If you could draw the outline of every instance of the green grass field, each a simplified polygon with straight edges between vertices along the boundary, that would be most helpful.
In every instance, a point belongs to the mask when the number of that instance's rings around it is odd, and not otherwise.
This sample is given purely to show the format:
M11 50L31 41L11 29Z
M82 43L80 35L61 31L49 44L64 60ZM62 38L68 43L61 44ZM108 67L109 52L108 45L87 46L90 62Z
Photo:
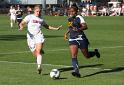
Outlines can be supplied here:
M43 57L43 70L42 75L37 74L35 62L35 58L32 55L27 46L26 37L26 30L20 31L18 29L16 24L13 29L10 28L9 17L8 17L4 15L0 15L0 85L124 85L124 31L124 17L84 17L87 22L89 29L85 32L87 36L90 41L90 45L89 50L93 50L93 48L99 48L100 50L101 56L100 60L95 57L91 59L85 59L79 50L78 58L80 66L80 70L82 77L80 78L76 78L71 75L71 69L67 66L71 66L71 58L69 52L68 46L68 42L64 40L63 35L67 28L67 20L66 22L67 17L45 17L46 22L50 25L55 26L63 25L63 29L56 31L44 29L42 29L46 39L44 46L45 53ZM57 68L61 70L61 74L60 79L54 80L49 77L49 73L53 68Z

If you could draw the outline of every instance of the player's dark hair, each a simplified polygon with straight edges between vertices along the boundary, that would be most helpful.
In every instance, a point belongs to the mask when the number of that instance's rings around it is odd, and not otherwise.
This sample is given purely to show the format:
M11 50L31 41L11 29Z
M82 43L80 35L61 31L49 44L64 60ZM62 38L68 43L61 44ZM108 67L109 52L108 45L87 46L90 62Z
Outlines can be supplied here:
M78 10L75 6L71 6L70 9L74 9L74 11L78 12Z
M76 3L75 3L70 6L76 11L78 11L78 5L77 7Z

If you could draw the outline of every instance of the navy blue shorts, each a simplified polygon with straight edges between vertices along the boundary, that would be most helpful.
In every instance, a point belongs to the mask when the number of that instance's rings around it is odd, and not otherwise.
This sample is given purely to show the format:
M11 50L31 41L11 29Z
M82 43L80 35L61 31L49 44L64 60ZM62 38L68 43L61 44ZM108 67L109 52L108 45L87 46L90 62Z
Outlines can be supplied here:
M22 19L17 19L17 22L20 23L21 23Z
M83 49L84 48L88 48L89 43L88 39L84 38L86 39L80 40L69 41L69 45L77 45L79 47L77 48Z

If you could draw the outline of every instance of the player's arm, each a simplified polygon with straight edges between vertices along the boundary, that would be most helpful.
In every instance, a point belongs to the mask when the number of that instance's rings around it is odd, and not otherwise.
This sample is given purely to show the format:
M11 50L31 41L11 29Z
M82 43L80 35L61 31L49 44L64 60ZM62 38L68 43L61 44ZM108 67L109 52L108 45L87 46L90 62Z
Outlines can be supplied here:
M24 30L23 29L26 25L27 24L28 24L31 18L30 14L29 16L28 14L22 21L19 25L20 26L20 30Z
M74 27L72 27L74 31L79 31L77 32L82 31L88 29L87 24L85 23L81 23L80 26L81 24L80 28Z
M16 16L18 15L18 11L15 12Z
M87 24L85 23L81 23L81 28L80 26L79 30L84 30L88 29Z
M46 29L55 30L59 30L62 26L62 25L57 27L53 27L48 25L49 24L44 23L43 25Z
M80 29L79 27L78 31L82 31L88 29L87 24L83 18L84 17L79 16L80 20Z
M18 25L20 26L20 30L24 30L23 29L26 24L26 23L23 19L22 22Z
M68 35L70 31L68 29L64 34L64 40L67 40L68 39Z

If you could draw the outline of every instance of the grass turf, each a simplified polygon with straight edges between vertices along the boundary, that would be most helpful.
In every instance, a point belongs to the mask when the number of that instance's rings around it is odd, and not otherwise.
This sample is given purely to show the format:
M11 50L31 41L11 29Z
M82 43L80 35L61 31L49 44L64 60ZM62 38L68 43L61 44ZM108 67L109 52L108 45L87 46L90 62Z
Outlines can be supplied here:
M80 70L82 77L83 78L76 78L71 75L71 68L62 66L58 66L61 65L71 66L71 60L68 47L68 42L63 39L64 32L66 31L67 27L67 17L55 17L51 16L49 17L45 17L46 22L50 25L55 26L63 25L63 29L59 30L60 31L55 31L44 29L42 29L46 39L44 46L45 53L43 57L43 70L42 75L38 75L36 71L36 67L35 63L35 59L31 54L27 46L26 39L26 30L20 31L18 29L16 24L15 24L13 29L11 29L9 23L9 19L8 17L4 15L0 15L0 68L0 85L40 85L38 84L47 85L123 85L124 83L123 79L124 77L124 64L123 59L124 61L124 52L123 54L124 46L124 38L123 40L124 33L123 35L124 29L123 30L124 24L123 25L124 20L124 17L85 17L85 19L88 25L89 29L85 32L87 36L90 41L90 49L88 50L93 50L93 48L98 48L100 49L101 57L100 59L94 58L86 60L79 50L78 58L80 66ZM60 79L56 80L54 80L49 77L49 73L53 68L57 68L61 70L61 74ZM4 61L9 61L7 62L2 62ZM24 62L22 63L17 63L19 62ZM53 65L48 65L48 64L52 64Z

